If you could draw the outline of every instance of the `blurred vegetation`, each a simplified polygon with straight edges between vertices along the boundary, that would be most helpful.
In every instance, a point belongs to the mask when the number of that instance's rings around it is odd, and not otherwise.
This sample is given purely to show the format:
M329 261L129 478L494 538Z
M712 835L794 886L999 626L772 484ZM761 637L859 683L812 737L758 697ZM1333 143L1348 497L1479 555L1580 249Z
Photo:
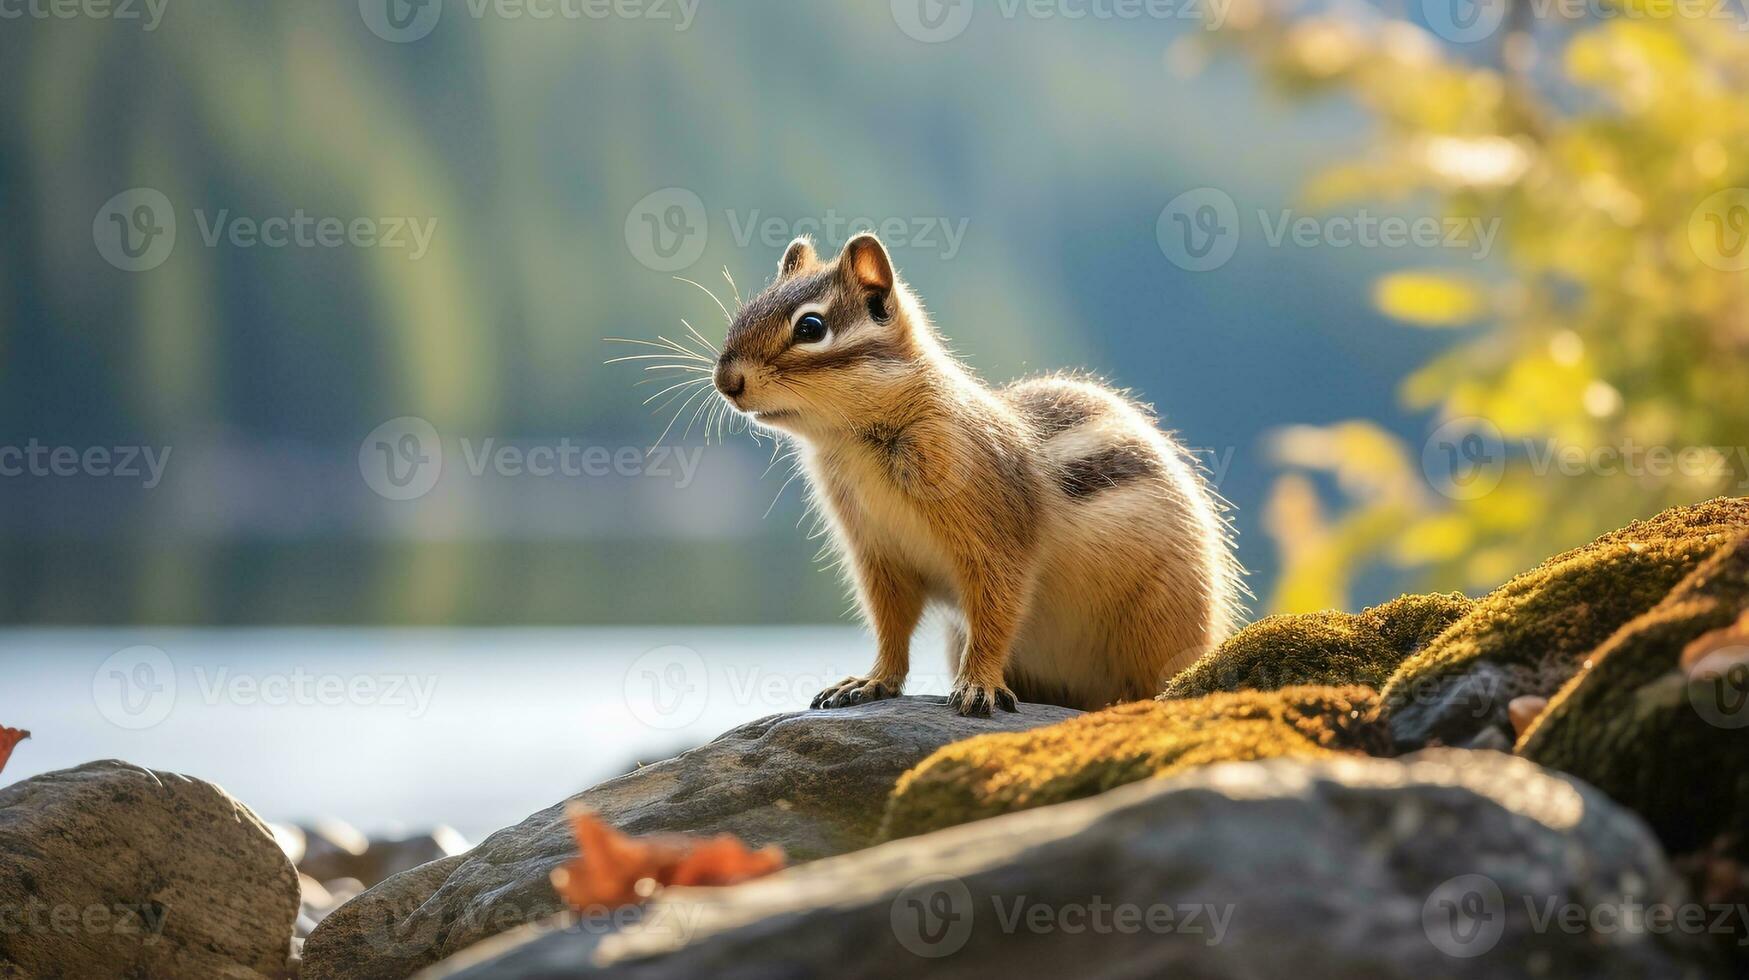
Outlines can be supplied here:
M1413 329L1456 332L1457 343L1400 382L1404 407L1433 413L1428 441L1418 445L1367 419L1279 430L1272 445L1283 472L1271 493L1265 520L1281 554L1281 573L1270 603L1280 612L1350 607L1353 583L1365 575L1413 569L1432 588L1486 589L1551 554L1671 505L1745 491L1749 408L1749 115L1749 38L1735 9L1611 0L1584 17L1561 19L1558 6L1510 0L1499 29L1478 42L1444 43L1430 29L1389 14L1296 14L1290 5L1258 0L1238 4L1219 34L1183 42L1248 58L1293 100L1339 97L1366 110L1374 128L1348 159L1311 176L1303 191L1313 206L1364 200L1420 200L1447 218L1498 221L1499 241L1485 276L1442 268L1394 271L1377 280L1372 296L1379 309Z
M446 460L446 484L416 503L378 499L359 477L359 442L386 419L417 415L451 439L645 446L663 429L627 365L604 366L608 336L650 337L686 317L708 333L723 328L710 298L639 262L626 243L627 214L651 192L672 186L697 192L709 214L708 247L682 274L721 288L724 266L750 291L771 273L782 247L742 228L838 215L963 222L963 249L895 248L895 258L976 368L995 380L1062 365L1086 366L1147 394L1190 439L1233 460L1222 488L1251 515L1266 483L1250 453L1258 430L1301 417L1303 402L1230 403L1231 376L1294 369L1255 354L1294 343L1329 356L1384 325L1355 301L1342 331L1288 327L1296 300L1234 291L1231 275L1174 275L1154 237L1165 188L1222 179L1234 193L1285 186L1291 157L1240 159L1216 138L1183 140L1252 99L1239 78L1188 88L1164 69L1160 51L1193 22L1089 25L989 18L952 44L924 45L899 31L888 5L704 3L692 28L634 18L555 20L468 13L479 6L448 1L436 30L414 43L391 44L367 30L358 5L174 1L157 27L88 16L10 19L0 30L0 59L10 84L0 107L0 445L148 445L175 449L163 485L147 492L125 481L0 479L0 623L522 623L835 621L850 609L841 584L800 530L797 486L764 517L787 473L759 478L770 453L747 442L710 447L697 482L683 490L626 480L470 480ZM423 257L388 248L246 248L204 245L201 215L261 219L307 215L435 220L436 233ZM135 186L160 190L176 208L178 241L165 264L137 275L109 266L93 246L93 216L113 194ZM1320 284L1354 257L1304 251L1282 256L1284 274ZM1368 415L1388 400L1359 381L1330 398ZM1245 534L1253 568L1269 562L1261 535Z
M709 245L685 275L716 285L726 265L748 292L769 272L780 248L738 228L836 214L965 221L964 249L898 248L895 258L975 368L993 380L1073 364L1140 392L1221 471L1255 589L1283 609L1351 607L1397 595L1410 568L1444 588L1483 589L1558 548L1669 504L1734 490L1743 464L1701 479L1544 475L1515 447L1490 493L1443 479L1486 456L1493 432L1464 430L1423 454L1427 431L1466 417L1484 418L1505 445L1550 437L1563 446L1731 446L1747 433L1745 284L1718 250L1749 213L1707 195L1749 181L1749 43L1732 22L1515 23L1494 42L1458 46L1361 5L1320 16L1235 0L1214 33L1190 21L1118 23L983 15L955 42L924 45L901 34L887 5L705 3L688 32L664 22L474 18L454 3L428 38L394 45L371 34L353 3L306 5L174 2L155 31L97 18L15 20L0 31L0 60L14 82L0 102L0 444L174 446L164 485L0 479L0 623L504 623L834 620L849 608L835 576L812 562L795 487L763 518L783 478L750 443L711 447L696 483L683 489L629 481L456 480L414 504L378 499L359 477L359 441L390 417L420 416L450 438L643 446L660 432L629 372L603 366L606 336L650 336L683 318L720 330L711 300L636 260L623 232L637 201L666 186L696 191L709 213ZM1165 262L1155 231L1162 206L1186 188L1220 187L1249 215L1296 204L1287 191L1313 170L1303 203L1501 221L1490 260L1423 270L1430 249L1271 248L1251 237L1222 269L1192 274ZM204 247L197 212L260 218L312 215L436 220L430 251ZM118 191L146 186L177 205L179 244L163 266L135 275L109 266L93 247L93 214Z

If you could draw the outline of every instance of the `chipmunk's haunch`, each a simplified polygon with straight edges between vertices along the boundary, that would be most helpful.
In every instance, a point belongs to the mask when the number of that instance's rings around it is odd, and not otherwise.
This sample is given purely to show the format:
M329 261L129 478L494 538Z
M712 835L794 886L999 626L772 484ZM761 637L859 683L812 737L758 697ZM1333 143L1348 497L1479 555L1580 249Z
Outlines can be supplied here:
M813 706L836 707L899 695L909 667L911 635L928 603L952 612L949 657L956 676L951 701L964 714L988 714L993 706L1014 711L1017 698L1085 708L1153 696L1167 679L1229 633L1240 613L1241 578L1220 503L1180 446L1159 430L1146 408L1091 380L1064 376L1027 379L991 390L947 351L917 300L896 276L887 252L874 235L861 235L825 264L805 237L789 245L776 280L735 315L713 377L718 391L743 414L796 436L813 495L827 517L879 646L874 669L821 691Z

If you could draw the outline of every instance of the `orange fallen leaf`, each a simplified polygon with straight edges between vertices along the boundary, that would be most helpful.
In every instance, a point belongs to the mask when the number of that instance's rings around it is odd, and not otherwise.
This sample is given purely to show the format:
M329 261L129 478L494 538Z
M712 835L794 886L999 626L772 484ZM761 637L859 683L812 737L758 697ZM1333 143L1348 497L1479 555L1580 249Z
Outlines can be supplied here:
M726 886L782 870L786 861L783 851L774 845L753 851L731 834L702 839L675 834L636 838L618 832L585 807L573 806L566 813L581 853L551 873L554 889L570 906L581 911L641 904L663 886Z
M17 743L30 737L30 731L0 726L0 771L3 771Z

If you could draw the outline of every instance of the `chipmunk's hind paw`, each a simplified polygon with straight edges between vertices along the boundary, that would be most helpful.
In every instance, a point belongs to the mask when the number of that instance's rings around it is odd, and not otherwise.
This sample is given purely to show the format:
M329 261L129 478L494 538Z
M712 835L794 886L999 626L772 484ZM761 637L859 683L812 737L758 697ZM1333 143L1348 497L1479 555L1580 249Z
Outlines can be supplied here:
M812 701L810 707L816 709L846 707L896 697L900 694L902 685L876 678L865 678L852 676L823 690Z
M999 685L991 686L967 683L956 686L949 698L949 704L958 710L961 715L973 717L990 717L993 707L1008 712L1018 712L1018 703L1015 694L1007 688Z

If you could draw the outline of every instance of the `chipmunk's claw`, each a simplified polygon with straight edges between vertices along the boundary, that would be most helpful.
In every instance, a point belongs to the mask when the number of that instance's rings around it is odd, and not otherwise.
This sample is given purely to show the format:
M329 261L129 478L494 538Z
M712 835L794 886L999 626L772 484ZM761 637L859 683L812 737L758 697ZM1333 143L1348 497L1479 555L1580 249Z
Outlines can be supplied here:
M852 676L825 689L814 698L810 705L814 709L846 707L896 697L900 694L900 685L879 679Z
M1001 685L990 686L972 683L963 683L956 686L949 698L949 704L958 710L961 715L971 717L991 717L993 707L1008 712L1018 712L1017 698L1012 691Z

